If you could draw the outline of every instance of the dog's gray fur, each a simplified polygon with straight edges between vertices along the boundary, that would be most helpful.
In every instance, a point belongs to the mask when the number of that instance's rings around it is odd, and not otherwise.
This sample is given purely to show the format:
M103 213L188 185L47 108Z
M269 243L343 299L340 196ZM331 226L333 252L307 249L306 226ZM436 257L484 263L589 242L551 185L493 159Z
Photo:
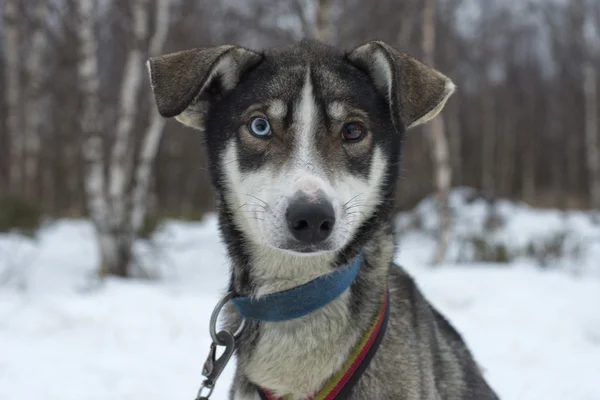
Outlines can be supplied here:
M323 308L307 316L290 321L271 323L249 322L238 343L237 370L230 397L235 400L258 400L257 386L300 400L311 397L338 371L377 314L385 291L390 288L390 316L388 328L377 354L352 391L351 399L410 400L497 400L456 329L427 302L410 276L393 262L394 248L393 228L394 196L402 137L406 129L428 121L439 113L455 88L449 78L380 42L369 42L345 54L317 42L305 41L289 48L258 53L234 45L192 50L151 59L148 64L159 113L205 132L212 180L217 190L221 231L232 261L232 286L239 295L262 295L301 285L346 263L364 248L365 259L355 282L347 292ZM296 181L301 188L322 189L334 205L340 225L323 248L300 249L281 225L281 204L287 204ZM338 121L362 120L370 133L359 143L340 142ZM245 122L256 112L269 118L276 134L270 141L249 135ZM238 313L230 306L228 324L234 328L239 322Z

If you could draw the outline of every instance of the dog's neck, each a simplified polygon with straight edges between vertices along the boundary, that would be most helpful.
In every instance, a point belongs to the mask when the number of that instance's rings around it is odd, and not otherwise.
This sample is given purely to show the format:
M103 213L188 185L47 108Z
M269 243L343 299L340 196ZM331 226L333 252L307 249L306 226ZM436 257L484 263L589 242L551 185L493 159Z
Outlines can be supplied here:
M299 286L346 264L363 248L364 261L352 288L326 306L304 317L284 322L270 323L250 323L240 339L238 350L238 373L257 386L272 390L278 395L290 394L295 398L302 399L310 397L323 386L330 377L339 371L354 347L375 318L386 287L388 271L393 258L394 247L391 224L386 224L369 230L368 234L358 235L355 243L351 243L349 248L356 249L343 254L327 253L315 256L297 255L257 245L247 245L235 248L235 255L230 242L229 247L233 262L233 284L235 292L247 295L258 295L272 293ZM230 321L232 325L238 322L236 313L232 311ZM240 255L239 248L245 248L246 254ZM251 384L249 390L256 390Z
M278 292L300 286L318 277L332 272L336 266L336 261L337 255L334 253L326 253L314 256L304 256L278 250L271 249L266 246L256 246L253 250L250 257L252 268L251 274L254 286L253 295L261 295Z

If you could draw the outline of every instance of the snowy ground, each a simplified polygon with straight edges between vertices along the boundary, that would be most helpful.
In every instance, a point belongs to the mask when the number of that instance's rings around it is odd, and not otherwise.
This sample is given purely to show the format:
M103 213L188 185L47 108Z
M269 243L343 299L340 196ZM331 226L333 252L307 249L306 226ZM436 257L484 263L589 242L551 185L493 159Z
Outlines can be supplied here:
M0 287L0 400L122 400L136 398L147 400L192 399L202 379L200 373L209 343L207 325L210 312L227 280L227 263L218 236L214 216L201 223L170 222L156 240L165 247L164 254L153 254L143 245L138 250L161 264L162 281L124 281L113 279L98 287L89 285L96 259L92 231L85 221L61 221L43 230L36 245L21 238L0 236L0 274L12 265L14 279ZM429 299L444 312L464 335L491 383L503 399L526 400L600 400L600 280L594 268L600 257L596 243L569 268L569 260L561 260L561 269L541 271L531 260L519 259L509 265L451 264L432 270L425 266L432 249L432 240L423 233L414 232L404 235L398 260L414 274ZM557 212L540 212L506 204L504 212L513 217L498 235L516 242L538 231L552 231L553 221L563 227L565 223L580 236L600 241L600 229L586 222L583 215L559 216ZM212 400L225 400L232 369L228 368L219 383ZM461 212L461 218L478 215L476 204Z

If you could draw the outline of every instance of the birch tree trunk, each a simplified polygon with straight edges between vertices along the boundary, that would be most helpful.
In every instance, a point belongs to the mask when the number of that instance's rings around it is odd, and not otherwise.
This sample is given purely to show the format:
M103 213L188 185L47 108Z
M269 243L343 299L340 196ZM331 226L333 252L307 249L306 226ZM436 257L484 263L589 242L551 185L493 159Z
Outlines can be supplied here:
M127 198L126 188L130 185L133 165L133 151L132 147L133 135L133 128L136 119L139 95L142 83L144 60L143 48L148 37L148 10L151 0L133 0L132 5L134 43L128 54L122 82L119 106L120 114L117 122L116 137L112 150L109 168L110 172L109 196L112 218L111 222L115 227L124 228L127 209ZM120 232L125 235L124 240L131 236L131 232Z
M600 210L600 145L598 137L599 133L598 114L599 111L598 106L597 73L591 62L586 62L583 68L583 87L585 99L585 130L586 156L589 184L591 199L591 206L593 209Z
M9 152L9 173L8 192L14 194L21 192L23 180L22 172L23 150L23 139L22 96L20 78L21 64L19 50L20 41L19 26L19 5L17 0L5 0L4 5L4 47L6 63L5 70L4 84L6 96L7 120L7 130L10 145Z
M38 166L40 155L40 138L44 115L44 111L43 98L40 94L43 77L44 68L43 63L47 43L43 28L46 18L46 0L37 0L35 7L35 27L31 37L31 46L28 52L26 64L28 75L27 100L27 115L24 122L24 191L26 198L30 201L34 201L37 195L36 190L38 186Z
M100 275L130 276L133 256L133 245L143 224L146 208L146 201L151 175L151 165L155 158L165 122L158 114L154 113L144 137L137 167L134 172L135 157L133 134L144 73L145 47L148 40L150 0L136 0L131 3L132 9L134 43L128 54L123 75L119 105L120 113L117 122L115 139L108 164L103 152L100 122L97 118L98 112L98 78L97 41L93 28L92 0L84 0L79 3L81 27L79 31L82 55L79 72L86 99L84 108L83 129L85 135L84 156L89 165L89 171L86 178L89 206L92 218L97 228L101 259ZM171 0L156 0L156 31L150 43L150 53L159 54L164 44L168 31ZM108 170L108 181L104 170Z
M328 43L331 39L330 21L331 17L331 0L317 0L316 23L316 39L322 42Z
M424 127L431 147L434 166L434 181L439 203L439 212L440 224L438 234L438 240L436 252L434 256L433 263L438 264L444 261L449 243L450 233L450 226L449 191L451 183L452 173L449 155L449 148L447 139L445 133L445 127L443 115L439 115ZM426 63L433 67L435 62L436 23L436 0L424 0L423 11L423 41L422 45L425 64Z
M119 106L120 113L117 122L115 140L112 147L108 168L108 182L105 200L108 213L108 228L106 241L111 244L105 248L112 253L104 255L100 271L100 275L114 275L124 277L129 276L132 257L132 249L135 238L127 214L130 209L129 193L127 189L131 186L134 151L133 152L133 128L136 120L138 101L142 83L144 56L143 50L148 36L148 15L150 0L136 0L131 2L133 23L133 45L129 52L126 62L121 87Z
M150 110L152 110L151 121L143 139L142 146L135 174L135 181L133 190L131 196L131 229L135 237L139 236L147 210L147 200L151 179L151 169L156 157L159 145L164 129L166 123L166 119L160 116L156 110L153 100L150 95ZM157 0L155 16L155 32L150 42L149 51L149 56L155 56L161 53L167 38L170 20L170 9L172 0Z
M98 70L98 39L95 32L94 0L78 0L77 7L79 26L77 30L79 46L78 77L81 89L83 102L81 120L81 128L83 136L83 145L82 152L86 164L85 183L85 188L89 213L95 226L100 258L100 271L105 271L116 263L116 245L112 237L108 219L109 215L108 204L106 200L103 143L101 134L102 126L100 119L100 107L99 90L100 86Z

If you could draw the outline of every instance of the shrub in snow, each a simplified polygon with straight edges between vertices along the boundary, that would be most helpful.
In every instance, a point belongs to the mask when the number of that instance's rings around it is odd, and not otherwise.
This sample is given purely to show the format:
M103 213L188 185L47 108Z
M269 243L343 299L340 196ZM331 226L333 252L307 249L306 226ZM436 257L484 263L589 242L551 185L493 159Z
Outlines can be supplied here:
M42 211L38 207L22 198L18 197L5 197L0 199L0 232L16 232L33 238L41 225L42 221Z
M163 217L156 215L146 215L139 233L139 238L145 240L150 240L153 236L160 228L164 221Z
M528 245L524 252L524 256L534 259L541 267L550 268L565 259L569 259L576 261L582 257L584 244L574 239L573 234L566 231L557 232L547 237L540 239L533 239Z
M505 243L494 243L489 237L483 236L471 236L473 237L459 239L461 249L457 258L457 262L482 262L505 263L511 263L516 257L518 255L511 251Z
M482 196L475 189L465 188L458 188L451 191L450 200L452 219L452 231L450 248L446 262L454 261L463 263L474 262L508 263L519 260L532 261L544 268L563 268L576 273L587 271L600 275L600 226L594 223L594 212L576 211L565 211L550 209L536 209L522 203L498 199L493 201ZM397 221L401 249L406 242L431 245L432 240L439 225L436 196L429 196L418 204L413 211L400 214ZM434 248L428 250L433 256Z

